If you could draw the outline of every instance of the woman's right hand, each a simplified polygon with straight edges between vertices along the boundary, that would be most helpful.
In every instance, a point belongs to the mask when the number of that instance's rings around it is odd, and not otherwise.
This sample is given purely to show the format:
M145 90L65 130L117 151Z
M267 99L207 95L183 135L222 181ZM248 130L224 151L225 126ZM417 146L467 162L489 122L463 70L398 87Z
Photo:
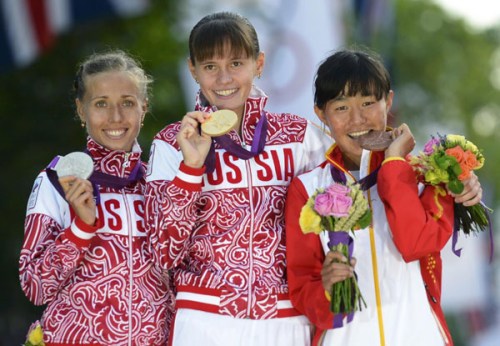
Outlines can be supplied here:
M330 292L334 283L340 282L354 275L354 268L356 261L353 257L349 264L346 257L341 253L337 251L329 251L326 256L323 265L321 272L322 279L322 283L325 291Z
M93 194L93 187L90 181L73 176L66 176L58 179L65 193L65 198L79 218L85 223L91 226L95 225L97 212L96 211L96 205Z
M408 125L404 123L392 130L393 141L385 151L385 157L398 157L405 158L414 148L416 143L413 135Z
M200 133L199 126L202 123L210 116L209 113L195 111L193 112L188 112L183 118L181 122L181 126L176 138L181 150L186 165L195 168L201 168L204 163L211 146L212 138L204 133Z

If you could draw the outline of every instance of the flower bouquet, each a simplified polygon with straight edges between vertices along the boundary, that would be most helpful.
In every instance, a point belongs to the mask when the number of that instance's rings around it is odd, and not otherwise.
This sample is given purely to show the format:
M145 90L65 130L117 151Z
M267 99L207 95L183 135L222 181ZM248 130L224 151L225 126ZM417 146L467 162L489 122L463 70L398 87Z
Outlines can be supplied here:
M485 159L481 152L476 145L469 141L462 135L438 135L438 137L433 136L425 145L423 151L416 156L411 158L410 162L425 184L433 185L445 184L452 193L460 194L463 190L464 186L462 182L470 177L472 171L480 169L484 164ZM454 226L463 230L464 234L468 235L472 232L485 230L489 224L488 212L493 211L481 203L473 206L465 207L461 204L455 204L455 222L459 222Z
M43 331L41 325L39 321L34 321L36 322L32 323L28 331L27 335L27 339L23 346L43 346L45 345L43 341Z
M368 202L358 184L348 184L334 183L325 189L319 189L312 195L302 209L300 214L299 223L303 233L312 233L319 234L324 231L328 232L330 249L341 253L350 260L352 256L353 246L353 240L349 233L354 234L354 230L367 227L371 222L371 212ZM330 309L334 314L334 327L342 326L343 313L348 315L348 322L352 320L354 311L362 310L362 303L366 308L366 303L359 289L355 276L334 284L330 294Z

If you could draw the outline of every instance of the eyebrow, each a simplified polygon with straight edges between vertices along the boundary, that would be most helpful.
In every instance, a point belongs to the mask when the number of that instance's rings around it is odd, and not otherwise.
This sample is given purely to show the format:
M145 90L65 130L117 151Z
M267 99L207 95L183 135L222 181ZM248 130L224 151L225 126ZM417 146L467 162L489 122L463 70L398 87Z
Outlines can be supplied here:
M107 99L111 98L107 95L104 95L100 96L96 96L92 98L91 97L91 102L92 100L101 99ZM129 98L127 97L137 98L137 95L131 94L123 94L125 95L120 95L121 98Z

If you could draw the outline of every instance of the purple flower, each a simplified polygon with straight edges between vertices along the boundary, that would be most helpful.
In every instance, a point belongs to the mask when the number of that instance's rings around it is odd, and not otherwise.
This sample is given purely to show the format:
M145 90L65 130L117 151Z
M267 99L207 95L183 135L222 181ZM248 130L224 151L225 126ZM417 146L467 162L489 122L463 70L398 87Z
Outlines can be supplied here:
M439 146L440 144L440 140L434 137L428 141L425 145L423 151L426 155L429 155L433 153L434 151L434 146Z

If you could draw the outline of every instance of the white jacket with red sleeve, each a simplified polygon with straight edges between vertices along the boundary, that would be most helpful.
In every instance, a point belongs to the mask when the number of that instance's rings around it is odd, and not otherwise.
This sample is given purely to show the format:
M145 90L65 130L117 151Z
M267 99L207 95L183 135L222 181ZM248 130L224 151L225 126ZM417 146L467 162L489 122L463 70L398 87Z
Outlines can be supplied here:
M355 179L343 166L340 149L334 145L327 155L328 160L313 170L294 179L290 185L286 209L287 256L290 296L294 306L317 327L313 345L453 345L440 304L441 290L441 262L440 251L452 235L453 213L453 199L449 196L440 194L440 190L431 185L419 190L414 172L407 162L398 160L384 163L378 172L377 184L365 192L372 212L372 221L369 227L355 231L353 238L353 256L356 260L355 270L359 287L368 307L356 312L351 323L344 320L343 327L333 328L333 315L322 284L321 272L328 246L328 235L324 231L320 235L303 233L299 224L300 211L310 197L320 188L325 188L333 183L331 164L344 172L349 182ZM363 150L359 177L364 178L376 169L384 160L383 152L370 152Z
M175 138L181 123L171 124L162 130L156 137L153 143L147 179L146 206L146 216L152 231L154 244L159 260L166 269L175 268L176 306L223 314L239 318L264 319L298 315L289 302L285 262L284 213L285 196L290 182L294 176L312 168L322 161L326 150L332 143L332 139L307 120L288 113L277 114L264 110L267 97L255 87L246 104L244 117L242 121L242 138L233 130L229 134L236 143L248 148L253 140L257 123L265 115L268 123L264 150L254 158L242 160L216 144L215 151L216 158L215 171L207 174L201 169L190 168L183 164L180 150ZM196 109L211 112L211 108L198 99Z
M37 177L29 199L25 224L25 235L20 257L20 275L21 287L30 301L37 305L46 305L41 321L44 332L45 345L157 345L166 343L173 304L173 297L168 276L153 260L144 219L144 193L145 182L143 178L122 189L99 186L100 200L98 207L98 221L96 226L88 226L75 216L69 205L50 181L46 169ZM124 178L128 177L136 165L143 165L140 159L141 151L136 143L132 152L110 151L89 138L86 147L94 162L94 170Z

